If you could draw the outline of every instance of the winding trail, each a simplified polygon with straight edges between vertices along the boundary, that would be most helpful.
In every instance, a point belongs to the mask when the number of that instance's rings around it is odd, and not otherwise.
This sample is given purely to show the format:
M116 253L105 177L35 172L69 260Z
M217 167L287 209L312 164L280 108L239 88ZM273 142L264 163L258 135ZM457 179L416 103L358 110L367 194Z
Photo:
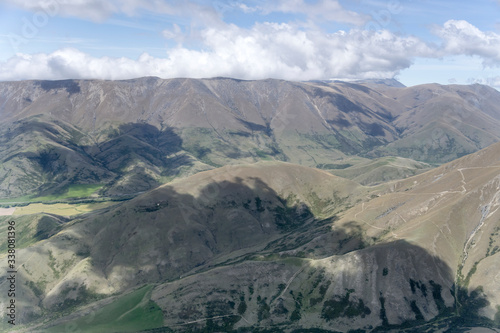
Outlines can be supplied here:
M222 315L211 317L198 319L198 320L191 321L176 325L170 325L173 326L183 326L201 322L214 319L218 319L222 318L238 316L245 320L246 322L250 324L247 320L243 318L243 316L235 314L232 314L228 315Z
M274 302L280 298L284 298L283 296L286 291L289 287L290 285L293 281L305 268L305 266L302 266L299 270L294 273L294 275L290 278L286 284L286 285L282 292L278 295L273 302ZM272 305L272 303L270 303L270 308Z
M371 224L365 220L361 218L358 218L357 216L365 211L369 206L369 204L365 209L365 203L362 203L362 210L358 212L354 215L354 219L356 219L367 225L372 228L384 231L387 230L389 229L376 226ZM391 230L390 231L392 236L396 239L400 239L400 237ZM397 212L398 216L399 216L402 218L398 213ZM407 221L403 219L405 222Z
M467 184L465 180L465 177L463 173L464 168L458 168L460 169L456 169L460 172L462 178L461 183L462 181L462 193L465 194L467 190L466 189L465 187Z
M460 173L461 179L461 190L448 190L437 192L427 192L409 193L401 192L397 195L417 196L418 195L436 195L443 196L449 194L458 194L465 195L467 192L467 181L463 171L473 169L500 169L500 166L488 166L484 167L469 167L456 169L456 171ZM358 216L366 211L371 206L362 202L361 210L354 214L354 218L372 228L380 230L386 230L389 229L376 226L363 219L358 217ZM489 209L483 216L480 222L468 239L464 247L464 254L468 246L476 234L483 225L486 217L491 215L499 209L500 207L493 212L489 213ZM414 229L427 220L423 220L420 223L409 228L403 228L399 230L400 232ZM405 225L409 222L404 218L395 209L394 212L403 221ZM483 207L490 206L494 200L500 201L500 193L498 193L499 198L496 196L492 199L490 203ZM394 238L399 239L401 238L392 230L390 232ZM444 235L442 229L438 228L439 232Z

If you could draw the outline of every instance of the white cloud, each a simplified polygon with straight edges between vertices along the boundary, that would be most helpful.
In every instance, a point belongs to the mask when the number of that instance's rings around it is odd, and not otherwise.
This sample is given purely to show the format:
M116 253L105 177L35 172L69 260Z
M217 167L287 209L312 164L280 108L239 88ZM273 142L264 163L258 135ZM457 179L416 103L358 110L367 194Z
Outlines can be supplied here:
M158 76L163 78L182 77L205 77L226 76L244 79L261 79L269 77L296 80L339 78L383 78L396 76L401 70L411 67L414 58L431 59L459 55L469 55L480 57L485 66L500 66L500 35L490 32L484 32L465 21L448 21L441 27L435 29L434 33L442 39L441 45L430 45L413 36L401 36L386 30L377 31L356 29L326 33L313 25L306 29L302 26L288 23L259 23L250 28L242 28L232 24L217 23L199 29L197 36L200 40L201 49L193 49L182 46L184 30L175 24L163 32L164 37L177 40L180 45L166 51L165 57L153 57L145 53L139 59L101 57L95 57L72 48L61 49L54 52L29 55L18 54L0 63L0 80L81 78L122 79L144 76ZM498 86L498 79L491 79L491 85Z
M245 4L241 3L236 6L241 10L246 13L252 13L257 11L258 9L255 7L251 7Z
M93 20L100 21L108 17L117 10L115 1L83 0L40 0L42 1L34 0L6 0L5 2L24 9L35 12L45 12L53 16L59 15L66 16L74 16Z
M167 39L177 39L182 36L182 31L178 24L173 23L175 24L172 25L172 29L166 29L162 32L163 36Z
M487 82L491 85L497 87L499 87L500 89L500 76L495 76L497 77L492 77L487 79Z
M320 20L333 21L357 25L361 25L367 22L371 18L368 16L344 9L338 1L334 0L320 0L314 3L306 2L303 0L280 0L278 1L267 1L261 10L265 13L278 12L300 14L305 14L310 20Z
M496 89L500 89L500 76L495 76L497 77L491 77L486 80L486 84L487 84L496 88Z
M99 22L109 18L114 14L124 14L130 16L137 15L142 9L153 13L190 17L203 23L208 24L219 21L219 15L213 6L199 4L191 1L173 0L175 1L155 0L109 0L105 1L99 0L3 0L7 3L33 12L44 12L52 16L58 16L75 17L92 20Z
M493 32L484 32L468 22L463 20L448 20L442 27L434 28L434 33L442 39L443 43L441 51L443 55L476 55L482 58L484 66L494 67L500 65L500 35Z
M492 76L490 77L470 78L467 83L470 84L478 83L479 84L488 85L493 87L497 89L500 89L500 76Z
M319 30L305 31L298 27L289 24L261 23L249 29L244 29L231 24L220 28L206 28L201 31L201 37L205 48L201 50L193 50L181 46L168 50L165 58L157 58L144 54L137 60L125 58L94 57L74 49L64 49L48 54L25 55L19 54L0 64L0 80L13 80L35 78L53 79L80 78L120 79L152 75L165 78L174 77L203 77L228 76L246 79L260 79L269 77L296 80L339 78L393 77L399 70L409 67L414 56L426 56L434 51L416 37L400 37L388 31L370 31L354 30L327 34ZM175 28L166 35L177 32Z
M288 0L266 1L260 6L253 7L244 3L220 1L188 1L176 0L172 1L160 0L110 0L106 1L96 0L3 0L7 3L31 11L50 11L51 16L58 15L76 17L98 21L102 21L115 14L125 14L131 16L135 15L142 10L158 13L173 15L180 15L192 18L196 22L205 24L219 20L226 11L239 10L248 13L260 11L266 14L273 12L293 13L305 14L310 20L327 20L359 25L366 23L370 17L344 9L337 0L320 0L314 3L307 2L303 0Z
M90 56L75 49L66 48L49 54L36 54L32 55L18 54L5 62L0 64L0 76L1 80L37 79L87 78L101 78L114 79L135 77L142 76L146 72L150 70L147 65L147 60L141 59L136 61L125 58L95 58Z

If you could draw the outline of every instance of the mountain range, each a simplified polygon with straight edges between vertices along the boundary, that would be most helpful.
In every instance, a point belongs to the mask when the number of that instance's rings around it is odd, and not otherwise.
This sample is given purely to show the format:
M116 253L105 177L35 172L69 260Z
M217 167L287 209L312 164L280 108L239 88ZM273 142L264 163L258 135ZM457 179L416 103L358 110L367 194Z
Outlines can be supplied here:
M262 160L276 160L329 170L336 170L390 156L412 159L411 167L398 167L401 175L411 175L428 168L479 150L499 140L500 126L500 93L492 88L479 85L466 86L429 84L407 88L376 81L362 83L330 82L293 82L277 80L245 81L224 78L208 79L161 79L150 77L132 80L116 81L80 80L0 82L0 134L1 144L0 197L42 196L64 193L71 184L102 185L101 194L109 196L138 193L155 187L178 176L188 175L230 164L250 163ZM368 184L389 180L380 173L369 178ZM344 173L359 176L355 171Z
M500 139L500 93L486 86L428 85L405 87L393 80L291 82L279 80L245 81L226 78L165 80L150 77L124 81L79 80L0 82L0 206L15 208L13 215L0 216L0 233L6 236L8 221L16 220L18 276L18 332L368 332L464 332L469 327L500 327ZM6 272L7 236L0 239L2 273L0 289L8 288ZM56 212L59 205L99 207L71 215ZM31 214L15 212L26 207L34 209ZM13 329L4 320L0 329Z

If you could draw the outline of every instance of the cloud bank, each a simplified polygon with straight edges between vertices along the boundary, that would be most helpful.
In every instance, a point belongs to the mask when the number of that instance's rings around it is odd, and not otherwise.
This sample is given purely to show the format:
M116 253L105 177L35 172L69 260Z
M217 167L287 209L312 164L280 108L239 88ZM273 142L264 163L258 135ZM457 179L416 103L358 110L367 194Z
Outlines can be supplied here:
M442 53L445 55L474 55L482 57L484 67L496 67L500 65L500 35L493 32L483 32L473 25L463 20L449 20L441 27L434 29L434 33L443 40Z
M207 1L117 0L104 1L90 0L45 0L39 1L5 0L10 4L33 12L44 11L51 15L70 16L97 21L103 21L116 14L139 15L142 10L168 15L190 17L198 40L196 48L183 46L183 41L189 37L178 24L174 24L162 34L166 41L177 41L177 46L166 49L164 57L154 57L146 53L135 59L92 56L75 48L63 48L50 53L26 54L18 53L0 64L0 80L47 79L79 78L84 79L126 79L144 76L156 76L164 78L181 77L191 77L195 78L225 76L243 79L281 78L290 80L387 78L396 76L401 71L410 67L416 58L440 58L457 55L479 56L484 67L500 67L500 35L494 32L485 32L464 20L450 20L432 29L432 33L441 40L436 44L431 44L413 36L402 36L388 30L366 29L371 17L344 9L337 1L320 0L313 3L302 0L254 1L252 6L238 2L216 1ZM257 12L263 15L278 12L304 15L303 21L284 23L260 22L246 28L224 22L224 14L235 9L246 12ZM327 33L315 24L320 21L342 22L351 26L350 30ZM495 85L499 85L499 79L489 79Z
M103 57L99 58L93 57L76 49L64 48L49 54L19 54L0 64L0 80L12 80L36 78L52 79L77 78L124 79L141 76L178 77L202 77L229 76L244 79L260 79L269 77L296 80L302 80L336 78L355 78L392 77L401 70L410 67L413 56L431 56L434 50L416 37L400 37L386 30L374 31L355 29L328 34L318 29L305 30L298 26L282 23L258 23L248 30L231 24L203 29L200 34L204 48L200 50L190 49L180 45L166 51L165 58L153 57L145 53L137 59ZM165 37L172 38L178 30L164 32Z

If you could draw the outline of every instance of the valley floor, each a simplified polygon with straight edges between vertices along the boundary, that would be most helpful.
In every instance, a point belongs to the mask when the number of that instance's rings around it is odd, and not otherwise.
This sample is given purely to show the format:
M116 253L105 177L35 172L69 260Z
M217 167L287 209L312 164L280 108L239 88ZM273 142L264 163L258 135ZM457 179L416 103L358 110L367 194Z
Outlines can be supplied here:
M13 214L16 209L17 208L13 207L11 208L0 208L0 216L11 216Z

